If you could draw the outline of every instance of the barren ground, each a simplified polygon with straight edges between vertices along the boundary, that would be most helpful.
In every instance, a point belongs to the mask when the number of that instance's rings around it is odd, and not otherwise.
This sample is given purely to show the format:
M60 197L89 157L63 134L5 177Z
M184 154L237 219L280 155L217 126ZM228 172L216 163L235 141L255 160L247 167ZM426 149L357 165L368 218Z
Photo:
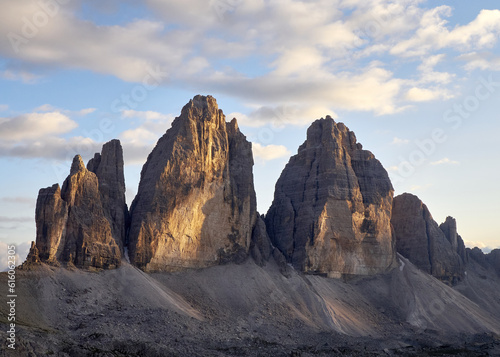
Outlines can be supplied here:
M399 257L399 267L383 275L339 280L300 274L290 268L289 277L283 276L273 261L261 269L250 259L243 265L228 265L176 273L145 274L124 261L119 269L94 273L43 266L36 271L17 271L17 350L6 350L6 344L2 343L3 352L10 356L288 356L388 356L491 356L500 355L500 279L493 273L471 262L466 279L455 288L451 288L417 269L404 258ZM4 336L7 329L7 304L0 304L0 325ZM6 296L7 276L3 272L0 276L1 295Z

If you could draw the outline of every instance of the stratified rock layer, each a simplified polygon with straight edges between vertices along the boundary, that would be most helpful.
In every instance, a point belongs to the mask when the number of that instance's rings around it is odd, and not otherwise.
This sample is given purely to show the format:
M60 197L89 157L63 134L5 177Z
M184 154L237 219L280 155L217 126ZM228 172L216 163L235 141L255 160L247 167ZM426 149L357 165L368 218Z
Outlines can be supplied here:
M231 262L242 262L248 255L252 233L257 217L252 171L253 161L251 145L240 132L235 119L228 123L213 97L197 96L182 109L181 115L173 121L172 126L158 142L142 169L138 193L131 207L131 224L129 238L130 261L145 271L167 271L185 268L196 268Z
M421 269L443 281L449 284L454 284L463 278L465 270L465 250L463 242L456 232L456 221L450 217L441 225L441 229L433 219L427 207L417 196L406 193L394 198L392 217L391 221L395 231L397 251Z
M56 265L60 263L69 264L82 268L113 268L119 266L121 259L121 254L124 243L127 208L125 202L125 189L123 171L123 157L120 142L115 140L104 145L101 154L96 154L95 158L88 163L90 170L86 169L81 157L78 155L74 158L69 175L64 182L62 190L57 183L51 187L40 190L35 211L37 229L36 244L36 250L32 249L31 255L37 253L41 261Z
M276 185L273 203L266 216L266 227L272 242L295 268L308 273L326 274L332 277L338 277L344 274L366 275L382 272L389 268L395 259L395 253L390 221L392 207L393 189L386 171L372 153L363 149L356 141L355 135L342 123L335 123L331 117L314 121L307 131L307 140L299 147L297 155L293 156L284 169Z

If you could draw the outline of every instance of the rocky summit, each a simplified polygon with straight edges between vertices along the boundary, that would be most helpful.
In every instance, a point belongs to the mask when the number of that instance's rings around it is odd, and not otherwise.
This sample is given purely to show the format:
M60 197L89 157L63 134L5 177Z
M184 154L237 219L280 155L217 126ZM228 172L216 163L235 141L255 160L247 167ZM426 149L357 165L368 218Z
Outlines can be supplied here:
M308 273L326 274L331 277L338 277L344 274L367 275L383 272L393 265L395 260L394 243L390 223L393 195L393 188L386 171L372 153L362 149L361 144L357 143L355 134L342 123L337 123L330 117L314 121L307 131L307 139L299 148L297 154L290 159L276 184L273 203L266 216L267 229L272 242L295 268Z
M122 149L119 141L115 140L104 145L101 154L96 154L95 158L89 162L89 170L85 166L82 159L78 154L74 159L71 168L70 174L66 179L61 189L58 184L40 190L37 201L35 216L37 232L36 241L36 249L32 247L28 261L38 261L34 255L38 254L40 261L54 265L67 264L82 268L114 268L120 265L125 234L127 208L125 202L125 189L123 173L123 158Z
M464 277L466 257L465 248L462 238L457 233L455 220L450 217L440 226L435 222L426 205L415 195L406 193L394 198L392 222L395 231L397 251L421 269L430 274L449 284L455 284Z
M131 224L129 238L130 261L145 271L166 271L184 268L200 268L228 262L242 262L248 255L253 230L257 219L256 204L252 170L253 164L251 144L239 130L235 119L227 123L213 96L197 96L182 108L181 115L173 121L172 126L158 142L142 169L138 193L131 206Z

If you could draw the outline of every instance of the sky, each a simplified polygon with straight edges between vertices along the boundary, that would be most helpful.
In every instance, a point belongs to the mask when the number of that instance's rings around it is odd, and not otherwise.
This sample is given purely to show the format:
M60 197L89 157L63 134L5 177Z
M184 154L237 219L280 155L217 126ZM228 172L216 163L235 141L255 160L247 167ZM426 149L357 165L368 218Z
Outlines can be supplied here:
M73 156L80 153L86 162L109 140L119 138L124 148L127 201L129 206L137 192L140 170L147 156L185 104L197 94L213 95L229 120L236 116L241 130L254 145L254 177L259 211L265 214L272 201L275 182L288 161L306 137L307 127L315 120L328 115L348 126L367 150L372 151L388 171L397 195L408 191L420 197L439 224L448 216L456 217L458 229L467 246L489 250L500 247L500 234L493 223L500 214L500 191L496 186L500 178L498 139L500 124L497 113L500 100L500 12L497 1L347 0L176 0L108 1L87 0L0 0L0 247L0 269L5 265L8 244L15 244L21 262L35 236L35 207L38 190L65 181Z

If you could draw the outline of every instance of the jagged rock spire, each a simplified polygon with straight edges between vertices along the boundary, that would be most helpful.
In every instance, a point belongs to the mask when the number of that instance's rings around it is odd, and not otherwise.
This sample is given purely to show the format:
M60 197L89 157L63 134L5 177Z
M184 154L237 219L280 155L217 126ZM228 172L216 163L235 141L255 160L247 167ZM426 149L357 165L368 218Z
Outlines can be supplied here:
M204 267L229 262L240 262L247 258L253 229L257 218L252 169L253 163L251 145L237 127L236 120L226 123L224 114L213 97L198 95L182 108L181 115L173 121L172 126L158 142L142 169L138 193L131 207L131 224L129 237L131 262L144 270L173 270L192 267Z

